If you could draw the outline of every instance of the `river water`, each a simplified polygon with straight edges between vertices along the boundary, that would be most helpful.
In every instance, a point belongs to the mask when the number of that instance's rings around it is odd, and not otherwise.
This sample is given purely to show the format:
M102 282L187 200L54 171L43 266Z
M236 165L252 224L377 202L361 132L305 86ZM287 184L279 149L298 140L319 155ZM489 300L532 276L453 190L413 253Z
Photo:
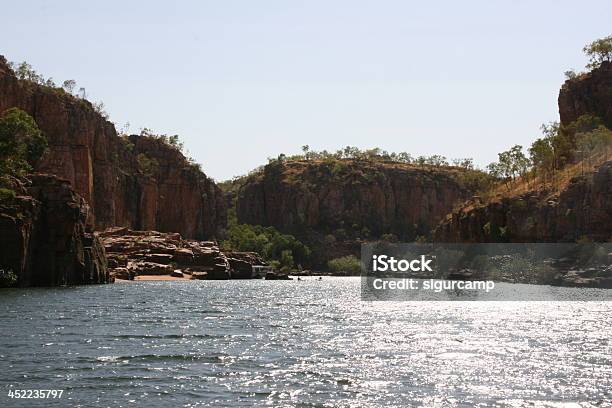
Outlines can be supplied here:
M59 406L96 407L297 406L301 407L474 406L612 406L612 302L361 302L359 278L325 278L321 281L307 279L300 281L170 281L117 283L110 285L0 291L0 407L50 407ZM10 399L9 390L48 389L64 390L61 399Z

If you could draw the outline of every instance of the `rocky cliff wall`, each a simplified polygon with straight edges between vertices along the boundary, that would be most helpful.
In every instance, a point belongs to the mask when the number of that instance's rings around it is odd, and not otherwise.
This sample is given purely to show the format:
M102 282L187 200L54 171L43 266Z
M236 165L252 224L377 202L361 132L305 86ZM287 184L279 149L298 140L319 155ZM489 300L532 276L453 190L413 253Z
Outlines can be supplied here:
M92 218L97 229L119 225L134 228L178 232L189 238L207 238L215 236L225 225L225 204L220 191L214 182L189 163L177 149L155 138L133 136L128 140L117 135L114 125L94 110L90 102L69 95L61 90L18 80L8 66L4 57L0 57L0 112L12 107L20 108L32 116L49 141L49 148L36 171L55 174L69 181L77 193L83 197L92 208ZM136 157L142 152L158 160L159 166L152 174L141 174ZM177 206L177 201L184 205Z
M608 62L604 62L600 67L588 73L583 74L573 79L567 80L562 87L558 98L558 102L560 118L562 124L567 125L574 121L581 116L585 114L590 114L601 118L609 129L612 129L612 63Z
M573 242L583 237L587 237L595 241L606 241L612 239L612 161L608 161L592 172L572 179L568 185L560 192L553 194L546 190L534 191L515 197L503 198L485 204L473 203L449 215L437 228L434 235L437 242Z
M15 181L16 197L4 199L0 202L0 269L12 271L18 276L18 286L50 286L109 282L110 277L107 269L105 252L98 238L87 225L87 221L90 216L90 209L84 199L74 192L68 182L51 175L33 174L25 185Z
M405 164L378 162L361 162L345 160L329 161L298 161L268 164L261 173L251 176L238 191L236 207L238 222L273 226L282 231L301 235L310 230L325 233L332 233L336 231L361 233L365 227L370 236L392 233L405 240L413 239L418 235L427 235L433 226L452 209L453 205L470 197L474 192L460 181L461 171L456 169L425 169Z

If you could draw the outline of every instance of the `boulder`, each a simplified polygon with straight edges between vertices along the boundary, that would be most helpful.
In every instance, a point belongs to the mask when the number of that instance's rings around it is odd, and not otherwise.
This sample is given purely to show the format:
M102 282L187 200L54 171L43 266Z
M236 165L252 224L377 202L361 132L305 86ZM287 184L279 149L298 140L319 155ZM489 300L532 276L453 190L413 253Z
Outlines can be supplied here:
M235 273L237 278L247 278L252 277L252 264L263 264L263 260L256 253L231 252L230 258L212 241L184 240L180 234L154 231L135 231L125 228L111 228L100 234L104 246L108 255L112 269L121 268L126 266L137 275L172 275L196 273L194 279L228 279L233 278ZM206 275L198 274L200 271Z
M152 262L142 261L135 262L129 262L127 268L134 272L136 276L145 275L170 275L174 271L174 267L170 265L161 264Z
M207 272L199 271L193 271L190 273L192 281L193 280L203 280L208 279L208 274Z

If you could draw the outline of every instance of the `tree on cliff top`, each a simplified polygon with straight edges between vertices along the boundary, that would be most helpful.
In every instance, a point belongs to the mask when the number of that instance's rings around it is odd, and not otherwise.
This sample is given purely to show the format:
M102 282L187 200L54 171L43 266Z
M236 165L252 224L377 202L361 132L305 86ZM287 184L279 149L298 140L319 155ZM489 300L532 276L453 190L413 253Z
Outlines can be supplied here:
M47 146L47 140L40 130L32 117L25 112L17 108L12 108L5 111L0 117L0 176L10 175L19 177L32 170L44 152Z
M592 69L598 68L603 62L612 62L612 36L606 36L608 37L601 38L594 41L584 47L583 50L588 57L589 55L589 63L587 64L587 68Z

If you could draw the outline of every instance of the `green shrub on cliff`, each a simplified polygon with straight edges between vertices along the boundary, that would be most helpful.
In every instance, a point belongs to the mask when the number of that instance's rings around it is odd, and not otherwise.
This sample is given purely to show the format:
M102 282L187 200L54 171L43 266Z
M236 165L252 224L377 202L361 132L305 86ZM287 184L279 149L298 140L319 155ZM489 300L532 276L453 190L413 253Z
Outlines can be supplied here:
M44 152L47 146L47 140L40 130L32 117L22 110L16 108L12 108L5 111L0 117L0 175L3 176L7 175L19 177L32 170Z
M159 168L159 164L155 158L151 158L144 153L139 153L136 158L139 172L148 177L153 177L157 172Z
M612 36L609 36L593 41L582 49L589 58L589 63L587 64L587 68L592 69L598 68L603 62L612 62Z

